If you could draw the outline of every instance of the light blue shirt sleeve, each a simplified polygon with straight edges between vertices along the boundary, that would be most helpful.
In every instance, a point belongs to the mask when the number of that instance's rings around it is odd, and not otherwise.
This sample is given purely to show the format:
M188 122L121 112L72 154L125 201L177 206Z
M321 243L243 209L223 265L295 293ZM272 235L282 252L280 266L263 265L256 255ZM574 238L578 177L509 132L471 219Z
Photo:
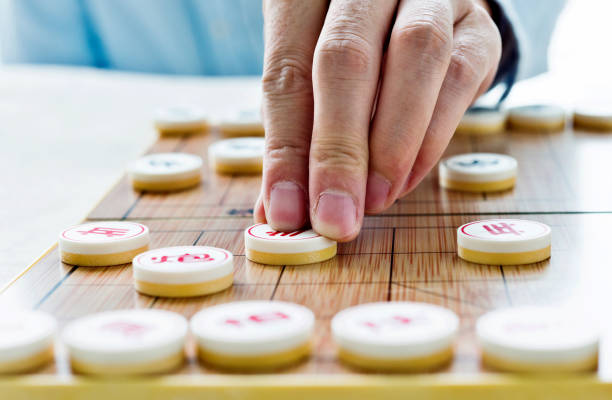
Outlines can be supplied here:
M263 58L263 19L260 1L248 0L0 0L5 3L0 11L0 37L4 62L39 63L85 65L106 68L156 73L202 75L261 75Z
M156 73L202 75L261 75L263 59L263 22L261 1L251 0L0 0L0 40L4 62L15 62L85 65L105 68ZM495 82L506 82L510 88L515 79L526 78L545 71L547 67L547 49L557 18L566 0L488 0L500 12L496 21L504 41L504 54Z
M90 45L82 7L78 0L57 0L52 2L38 1L10 1L6 0L1 3L0 16L0 37L2 45L3 60L9 62L70 64L83 65L93 65L95 60Z

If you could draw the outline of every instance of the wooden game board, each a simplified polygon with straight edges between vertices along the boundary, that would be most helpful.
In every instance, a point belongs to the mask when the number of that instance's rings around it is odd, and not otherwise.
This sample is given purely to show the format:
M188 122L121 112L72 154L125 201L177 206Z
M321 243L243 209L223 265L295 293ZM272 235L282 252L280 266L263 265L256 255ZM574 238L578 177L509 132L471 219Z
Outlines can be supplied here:
M91 212L86 220L130 219L150 226L153 247L199 244L226 248L235 254L235 281L233 287L219 294L191 299L166 299L140 295L133 289L130 265L104 268L77 267L61 264L55 246L0 293L0 307L35 308L54 314L62 326L74 318L100 311L124 308L152 308L172 310L189 317L203 307L228 301L254 299L274 299L300 303L312 308L317 318L313 356L308 362L274 374L252 375L227 374L199 366L193 355L193 342L188 347L189 361L180 371L166 376L111 381L72 376L60 345L55 364L30 376L0 378L0 398L65 399L197 398L258 399L304 398L333 399L426 399L535 398L541 399L612 398L612 351L604 340L598 373L561 377L530 377L495 373L482 368L474 332L474 321L486 311L510 305L538 304L567 305L601 317L605 328L612 326L612 265L609 254L612 220L612 135L569 131L556 134L509 133L493 137L455 137L446 154L480 151L508 153L518 159L520 170L516 189L498 194L466 194L440 190L435 171L411 194L381 215L366 217L363 231L355 241L340 245L335 259L314 265L293 267L264 266L247 261L244 255L243 230L252 223L252 206L258 194L260 177L219 176L205 170L204 181L200 188L167 195L134 193L124 177ZM441 372L417 375L382 375L358 373L338 364L329 328L330 318L341 309L360 303L393 300L423 301L451 308L462 318L454 362ZM455 227L472 220L507 216L538 220L553 226L552 259L537 264L517 267L483 266L464 262L456 256ZM149 151L183 151L204 156L214 134L186 139L161 139Z

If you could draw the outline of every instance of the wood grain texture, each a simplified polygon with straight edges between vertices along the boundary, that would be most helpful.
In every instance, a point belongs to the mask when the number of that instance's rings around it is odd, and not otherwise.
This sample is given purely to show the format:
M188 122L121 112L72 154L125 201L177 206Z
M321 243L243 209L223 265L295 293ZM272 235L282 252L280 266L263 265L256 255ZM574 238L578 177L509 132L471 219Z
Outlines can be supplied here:
M455 137L445 155L476 151L508 153L519 160L519 176L515 190L492 194L474 194L446 191L438 187L436 170L409 196L399 201L381 215L366 217L363 230L355 241L338 245L338 256L330 260L306 266L266 266L246 260L242 233L252 222L252 206L258 194L261 177L217 176L207 168L207 147L215 138L214 134L182 139L162 139L148 151L184 151L202 156L205 161L203 184L196 188L169 194L134 193L127 179L122 179L92 211L87 220L122 219L145 223L152 231L152 248L179 245L204 245L226 248L235 255L235 283L229 290L209 296L185 299L163 299L138 294L133 288L130 265L102 268L73 267L61 264L56 248L0 294L0 307L37 308L54 314L62 325L75 318L98 311L126 308L155 308L176 311L189 318L203 307L231 301L255 299L271 299L295 302L310 307L317 317L313 356L307 362L277 373L283 376L351 376L356 373L337 362L329 322L335 313L349 306L374 301L421 301L448 307L460 316L461 326L454 362L442 371L445 377L483 374L474 328L475 320L487 311L512 305L536 304L567 305L601 314L605 327L612 327L612 319L606 305L612 304L609 284L612 280L612 266L609 260L609 230L612 225L612 185L607 174L601 172L612 152L612 136L568 131L556 134L505 134L489 138ZM468 221L499 217L524 218L551 224L553 231L552 259L535 264L517 267L483 266L463 261L456 256L456 227ZM190 341L189 361L176 376L220 373L197 364ZM600 380L612 380L612 353L605 347L601 355ZM41 372L53 375L69 373L65 354L60 352L55 363Z

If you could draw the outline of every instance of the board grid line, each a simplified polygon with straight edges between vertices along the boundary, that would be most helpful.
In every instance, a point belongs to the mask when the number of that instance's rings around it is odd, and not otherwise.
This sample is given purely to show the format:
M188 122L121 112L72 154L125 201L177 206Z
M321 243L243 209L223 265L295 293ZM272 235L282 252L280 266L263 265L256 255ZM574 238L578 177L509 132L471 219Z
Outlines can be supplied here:
M78 268L78 266L72 266L72 267L65 276L50 289L35 305L33 308L35 309L39 309L44 302L71 276Z
M522 211L512 212L497 211L491 212L447 213L408 213L386 214L377 215L375 218L419 217L428 217L477 216L488 216L505 215L510 216L533 215L611 215L612 211ZM181 220L208 219L212 220L219 219L242 219L247 220L253 217L218 216L191 216L189 217L129 217L124 220L131 221L136 221L140 220L145 221ZM107 219L101 218L87 218L88 221L102 221Z

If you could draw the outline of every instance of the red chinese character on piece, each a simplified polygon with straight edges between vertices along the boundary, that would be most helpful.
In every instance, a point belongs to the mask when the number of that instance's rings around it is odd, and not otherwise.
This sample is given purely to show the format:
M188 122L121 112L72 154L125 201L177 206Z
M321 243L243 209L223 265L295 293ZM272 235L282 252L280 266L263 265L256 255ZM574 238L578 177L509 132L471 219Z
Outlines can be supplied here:
M511 234L515 235L520 236L520 232L517 231L513 228L514 224L508 224L504 222L497 224L483 225L483 228L492 235Z
M96 227L88 231L79 231L77 232L84 234L82 235L93 234L106 235L107 237L122 236L123 236L129 232L129 229L113 228L100 227Z
M227 324L236 326L240 326L241 324L239 320L229 318L224 321L225 324Z
M397 315L392 318L395 322L399 322L401 324L409 324L413 322L413 319L408 317L405 317Z
M398 324L405 325L413 323L415 320L412 318L397 315L390 317L386 317L377 322L367 321L363 322L363 325L373 330L377 330L385 326L395 326Z
M149 329L148 327L130 322L119 321L115 322L112 322L102 326L102 330L106 330L116 332L121 334L125 336L140 336Z
M152 257L151 260L155 263L175 262L182 263L190 263L205 262L214 261L213 257L206 253L200 254L194 254L184 253L186 254L171 256L166 256L166 255L159 257Z
M207 253L199 254L193 254L185 253L185 254L178 257L177 260L179 262L191 263L192 262L206 262L215 260Z
M378 329L378 325L376 323L369 321L365 321L367 322L363 322L363 325L373 330L377 330Z
M288 315L281 312L271 312L273 313L260 314L256 314L249 316L249 320L253 322L259 323L263 323L271 321L286 319L290 318Z
M304 232L306 232L306 230L296 230L298 231L289 232L269 231L265 233L269 235L270 236L276 236L280 234L281 237L290 236L288 237L293 237L298 235Z

